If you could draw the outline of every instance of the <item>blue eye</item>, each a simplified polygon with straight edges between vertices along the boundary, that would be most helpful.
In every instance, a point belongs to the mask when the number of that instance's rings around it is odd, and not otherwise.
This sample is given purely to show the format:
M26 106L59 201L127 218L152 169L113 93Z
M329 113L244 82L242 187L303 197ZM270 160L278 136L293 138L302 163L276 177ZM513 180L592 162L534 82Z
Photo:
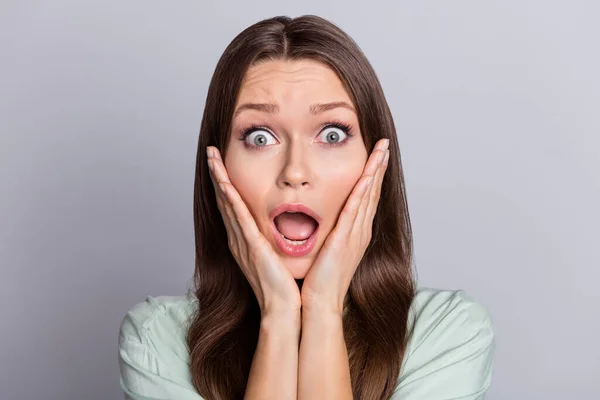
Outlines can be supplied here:
M332 125L328 125L322 132L319 136L324 136L327 144L336 145L344 141L348 134L347 129L342 128Z
M269 132L266 128L257 125L253 125L242 132L240 140L243 141L246 146L251 147L264 147L276 143L276 138L274 143L272 140L269 144L269 137L274 138L273 134Z
M253 124L241 132L240 139L248 149L259 150L270 145L278 143L277 139L275 137L266 127ZM353 134L351 132L351 127L344 123L335 121L337 122L329 122L323 125L322 126L319 136L323 136L325 140L324 143L330 146L340 146L346 143Z
M275 144L276 140L270 142L269 144L269 137L274 138L273 135L268 132L264 130L255 130L246 136L252 144L258 147L262 147L266 146L270 144Z

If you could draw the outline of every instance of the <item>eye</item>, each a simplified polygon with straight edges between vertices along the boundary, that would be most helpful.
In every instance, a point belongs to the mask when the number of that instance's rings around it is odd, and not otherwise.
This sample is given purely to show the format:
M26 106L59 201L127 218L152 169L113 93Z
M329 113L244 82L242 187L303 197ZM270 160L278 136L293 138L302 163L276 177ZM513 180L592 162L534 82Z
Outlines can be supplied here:
M349 134L349 128L342 124L328 124L322 132L318 135L324 138L326 143L333 145L340 144L345 141Z
M247 146L254 147L264 147L273 144L277 143L277 141L273 135L263 127L253 125L249 128L245 130L242 134L241 140L244 141Z
M252 124L252 125L241 132L239 140L241 140L248 149L259 149L267 147L270 145L278 143L276 136L269 131L267 127ZM343 145L348 141L349 137L353 136L350 126L345 123L333 121L322 125L321 132L319 135L323 137L325 143L331 146L339 146Z

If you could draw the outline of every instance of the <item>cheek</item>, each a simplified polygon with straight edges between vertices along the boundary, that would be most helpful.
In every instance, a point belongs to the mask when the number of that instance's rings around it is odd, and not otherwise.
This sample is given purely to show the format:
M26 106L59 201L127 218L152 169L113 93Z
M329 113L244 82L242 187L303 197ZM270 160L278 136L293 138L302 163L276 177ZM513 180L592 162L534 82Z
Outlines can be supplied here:
M337 214L341 211L347 199L362 175L364 166L363 163L354 163L339 163L334 167L328 166L327 171L323 176L323 180L325 195L323 196L329 210Z
M267 205L265 193L267 193L270 180L265 175L265 171L273 170L258 162L249 162L242 157L234 157L227 160L225 164L231 182L236 189L252 215L255 219L266 209Z

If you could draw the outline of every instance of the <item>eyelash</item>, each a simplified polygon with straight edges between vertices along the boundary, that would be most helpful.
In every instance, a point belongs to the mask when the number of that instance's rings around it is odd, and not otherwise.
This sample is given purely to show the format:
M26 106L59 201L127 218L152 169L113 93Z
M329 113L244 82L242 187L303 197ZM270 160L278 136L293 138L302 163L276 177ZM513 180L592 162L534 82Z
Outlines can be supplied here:
M326 128L333 127L343 130L347 136L345 140L335 143L328 143L327 145L336 147L344 145L353 135L350 125L340 121L335 120L326 123L321 126L320 133ZM240 141L242 141L247 148L260 150L263 146L258 146L248 145L246 142L246 138L252 133L256 130L263 130L270 131L267 127L259 125L253 124L247 128L243 129L240 135Z

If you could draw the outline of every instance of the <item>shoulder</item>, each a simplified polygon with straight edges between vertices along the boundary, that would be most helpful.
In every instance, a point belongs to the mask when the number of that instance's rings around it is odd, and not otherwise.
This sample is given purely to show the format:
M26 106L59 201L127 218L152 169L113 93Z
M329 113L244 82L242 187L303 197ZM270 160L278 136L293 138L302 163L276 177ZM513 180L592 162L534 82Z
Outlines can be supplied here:
M191 291L184 295L174 296L147 296L145 300L137 303L129 309L121 321L119 339L120 346L127 341L134 341L147 346L152 350L160 351L162 346L167 346L175 351L185 343L185 338L189 324L189 320L197 305L197 300Z
M490 341L493 339L493 323L490 315L485 307L462 290L446 290L427 288L422 288L417 291L411 307L411 343L412 351L416 350L430 335L442 334L446 337L451 333L463 338L477 336Z
M197 306L197 299L191 291L184 295L176 296L147 296L145 300L137 303L130 308L122 319L119 332L119 363L121 374L121 387L129 397L135 399L153 396L159 394L173 396L181 399L198 398L192 385L189 369L189 352L186 339L191 317Z
M192 292L188 292L187 294L178 296L147 296L145 300L137 303L129 309L121 321L120 332L120 340L133 340L148 344L153 341L160 340L161 335L165 334L167 329L171 340L174 333L180 333L187 329L190 317L196 307L197 301Z
M445 396L462 396L466 399L478 399L490 385L494 342L493 322L487 309L480 303L461 290L445 290L426 288L421 288L417 292L412 304L409 322L409 336L398 388L403 394L418 393L432 399L436 399L437 390L443 391Z
M470 342L476 343L480 346L486 346L492 344L494 337L493 323L490 315L485 307L462 290L446 290L427 288L422 288L417 291L411 307L411 319L409 323L410 334L407 349L407 358L416 355L423 356L446 350L456 345Z

